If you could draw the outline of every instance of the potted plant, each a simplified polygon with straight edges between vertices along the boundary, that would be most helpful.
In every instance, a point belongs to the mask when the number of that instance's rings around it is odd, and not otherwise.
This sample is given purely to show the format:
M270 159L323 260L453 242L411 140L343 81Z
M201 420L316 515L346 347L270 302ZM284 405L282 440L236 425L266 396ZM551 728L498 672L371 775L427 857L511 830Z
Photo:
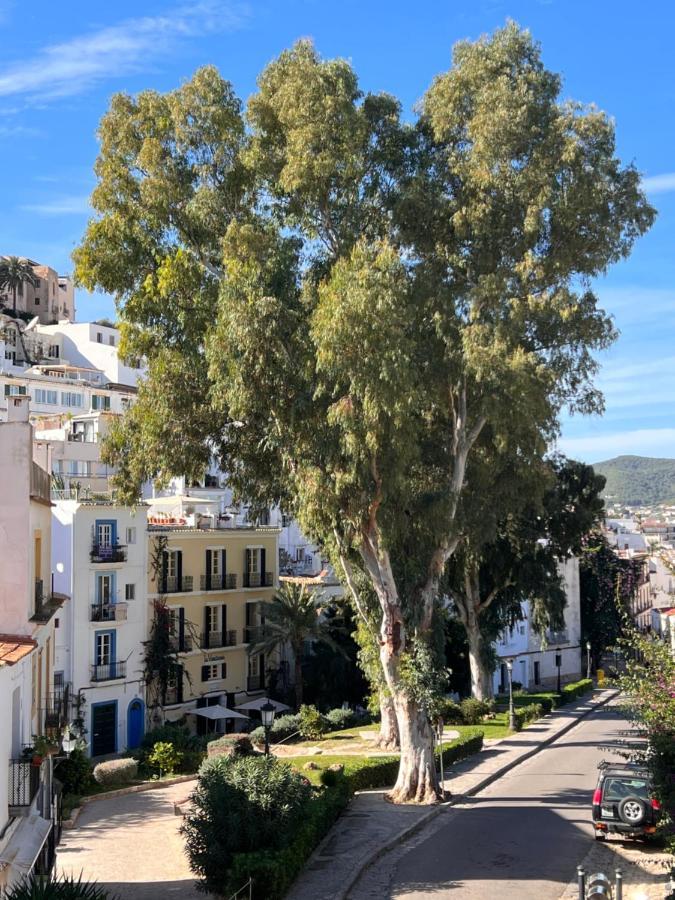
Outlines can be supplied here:
M58 744L52 739L43 735L38 736L33 736L33 752L32 761L34 765L40 765L45 757L53 754L58 751Z

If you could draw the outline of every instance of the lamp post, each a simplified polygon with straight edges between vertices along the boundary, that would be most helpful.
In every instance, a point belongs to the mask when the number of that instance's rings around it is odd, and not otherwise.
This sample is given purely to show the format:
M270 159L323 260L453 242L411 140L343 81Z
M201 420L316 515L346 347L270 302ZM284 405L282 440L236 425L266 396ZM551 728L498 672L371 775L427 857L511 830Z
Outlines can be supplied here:
M506 665L508 674L509 688L509 728L511 731L515 731L515 719L513 699L512 681L513 663L513 659L509 657L506 661Z
M590 679L591 675L591 643L588 639L586 643L587 657L587 679Z
M266 703L261 706L260 709L265 735L265 743L264 752L266 756L269 756L269 736L274 721L276 709L274 705L268 699Z
M557 669L557 693L560 694L561 692L561 665L562 659L561 655L560 648L557 648L556 651L555 662Z

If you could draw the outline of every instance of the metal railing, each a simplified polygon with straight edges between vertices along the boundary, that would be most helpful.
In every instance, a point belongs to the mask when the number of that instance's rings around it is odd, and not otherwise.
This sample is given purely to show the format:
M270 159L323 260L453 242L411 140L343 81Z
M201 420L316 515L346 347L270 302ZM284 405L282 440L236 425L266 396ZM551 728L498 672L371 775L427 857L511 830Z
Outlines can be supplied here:
M189 592L193 591L193 576L184 575L180 578L177 576L167 576L162 583L164 592L167 593L174 593Z
M95 622L126 621L127 617L127 607L126 603L99 603L91 605L90 621Z
M47 503L51 503L51 483L50 474L43 469L36 463L32 461L30 477L30 497Z
M244 588L259 587L269 587L273 586L273 573L269 572L261 573L245 572L243 576L243 584Z
M176 652L190 652L193 648L193 641L191 636L187 635L180 636L178 635L170 635L170 647Z
M40 781L40 767L33 764L31 759L9 760L9 787L8 805L15 808L30 807L39 787Z
M126 545L117 544L101 544L94 541L90 554L90 558L91 562L99 562L103 563L116 562L122 562L127 560L127 550Z
M126 677L126 661L117 661L106 664L94 664L91 668L91 680L95 682L118 679Z
M60 730L68 723L70 710L70 683L64 683L61 689L47 694L45 699L46 703L45 707L41 711L45 732Z
M244 631L244 643L249 644L253 644L257 643L262 639L263 633L263 627L259 625L257 626L247 626Z
M208 576L203 574L200 577L200 590L234 590L237 586L237 574L221 574Z
M237 629L232 629L224 632L220 631L214 631L202 633L201 638L201 648L206 649L235 646L237 645Z

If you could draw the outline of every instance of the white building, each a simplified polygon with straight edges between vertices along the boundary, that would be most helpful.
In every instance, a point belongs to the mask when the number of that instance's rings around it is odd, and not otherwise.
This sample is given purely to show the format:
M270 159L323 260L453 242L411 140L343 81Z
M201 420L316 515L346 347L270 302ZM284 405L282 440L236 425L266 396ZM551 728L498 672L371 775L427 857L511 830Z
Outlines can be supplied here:
M44 448L35 448L26 397L11 397L6 422L0 424L0 479L3 485L3 498L0 507L0 694L0 889L18 881L34 869L47 872L53 860L55 807L49 758L43 760L37 751L36 738L57 737L67 720L67 692L62 682L56 690L54 674L55 633L65 598L55 596L51 588L50 556L51 534L51 509L48 474Z
M556 689L559 675L561 685L575 681L582 677L582 663L579 567L578 559L572 558L558 564L563 579L567 602L564 611L565 627L560 631L540 635L532 628L529 602L523 603L523 620L502 636L495 646L500 662L493 676L493 687L496 694L508 688L506 658L514 659L512 678L525 689L534 691Z
M145 729L145 704L143 674L143 646L148 630L146 531L147 513L143 506L135 510L98 502L63 500L54 505L52 557L56 587L71 596L72 600L60 629L56 649L56 665L65 680L71 682L73 697L80 717L84 719L90 755L97 756L131 749L139 745Z
M36 281L35 285L25 283L18 286L16 298L16 311L27 313L38 318L40 322L45 324L62 320L75 320L75 308L74 285L70 275L60 275L49 266L40 264L32 260L26 260L31 265ZM5 289L0 292L0 305L12 310L14 303L13 291Z

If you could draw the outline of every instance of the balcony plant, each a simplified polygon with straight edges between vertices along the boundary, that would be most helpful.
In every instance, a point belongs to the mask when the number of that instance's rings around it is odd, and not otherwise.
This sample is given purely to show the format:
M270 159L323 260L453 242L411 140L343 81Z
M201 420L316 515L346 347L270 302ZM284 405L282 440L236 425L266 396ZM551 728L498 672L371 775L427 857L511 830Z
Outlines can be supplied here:
M34 735L32 747L32 761L34 765L40 765L45 757L52 755L58 752L59 747L57 742L50 738L44 735Z

